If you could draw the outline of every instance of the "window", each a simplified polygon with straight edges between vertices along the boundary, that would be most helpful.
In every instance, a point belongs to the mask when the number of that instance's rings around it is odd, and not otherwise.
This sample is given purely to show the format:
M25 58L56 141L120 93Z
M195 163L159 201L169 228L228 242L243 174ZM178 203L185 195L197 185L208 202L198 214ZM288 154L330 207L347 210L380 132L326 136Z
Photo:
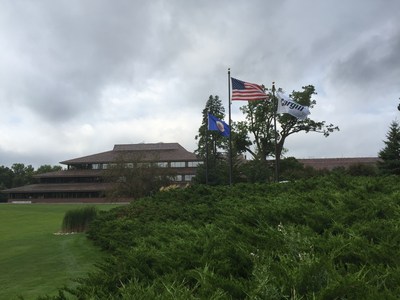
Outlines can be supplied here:
M166 162L157 162L157 166L160 167L164 168L168 167L168 163Z
M124 176L120 176L117 180L118 183L125 183L126 181L126 177Z
M181 167L185 167L185 162L171 162L171 167L179 168Z
M185 175L184 180L187 181L192 181L192 179L196 176L194 175Z
M147 162L140 162L136 163L137 167L140 168L144 168L151 167L151 164Z
M191 161L189 162L188 163L188 167L196 167L204 162L200 161Z
M182 181L182 175L176 175L174 179L176 181Z

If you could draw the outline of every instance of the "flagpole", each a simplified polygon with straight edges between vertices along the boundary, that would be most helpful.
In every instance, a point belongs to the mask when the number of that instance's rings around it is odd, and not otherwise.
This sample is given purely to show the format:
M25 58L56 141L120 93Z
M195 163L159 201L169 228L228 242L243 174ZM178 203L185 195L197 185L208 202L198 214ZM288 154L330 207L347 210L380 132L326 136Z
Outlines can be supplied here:
M229 127L231 131L229 135L229 185L232 185L232 140L231 135L232 137L231 114L231 83L230 68L228 68L228 90L229 108Z
M277 111L277 99L275 96L275 82L273 82L272 85L272 89L274 105L274 130L275 148L275 181L278 182L279 180L279 175L278 156L277 135L277 127L276 123Z
M208 131L209 126L208 121L209 123L209 117L207 113L207 119L206 136L206 174L205 179L206 185L208 185L208 181L209 165L209 144L208 140L209 138L209 129Z

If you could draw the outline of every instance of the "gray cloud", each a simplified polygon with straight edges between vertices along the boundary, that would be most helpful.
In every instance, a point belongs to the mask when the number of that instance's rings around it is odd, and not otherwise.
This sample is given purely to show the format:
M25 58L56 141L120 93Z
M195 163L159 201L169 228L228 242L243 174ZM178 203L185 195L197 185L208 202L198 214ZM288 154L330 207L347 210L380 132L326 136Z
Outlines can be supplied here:
M339 61L333 68L332 80L338 81L342 83L347 82L357 87L366 88L379 84L392 85L398 85L400 82L400 30L398 27L396 32L389 36L382 36L376 33L358 47L356 50L343 60Z
M129 82L140 75L134 73L140 66L140 61L134 58L147 55L146 46L147 37L151 29L146 23L150 15L151 7L133 6L126 2L121 5L109 5L104 2L89 1L82 4L67 1L63 2L47 1L20 6L11 6L8 27L14 29L13 35L7 34L10 43L9 53L23 61L24 65L14 72L11 68L1 77L8 77L14 86L8 97L17 99L37 113L51 121L66 120L97 106L98 95L104 87L115 82Z
M269 85L274 81L285 90L300 90L302 85L313 84L317 87L317 108L311 113L314 118L334 123L345 129L338 134L327 139L311 138L317 145L311 149L300 139L293 139L290 144L290 155L313 156L333 156L332 150L337 149L339 155L365 155L365 149L371 149L370 155L375 155L388 126L386 120L397 117L392 108L400 95L400 60L398 55L400 46L400 4L397 0L381 1L295 1L189 1L179 0L133 1L123 0L112 3L104 0L72 1L39 0L34 2L18 1L4 1L0 3L0 106L8 116L0 120L0 164L19 158L45 163L50 151L61 156L57 161L111 149L113 143L171 140L187 145L192 150L196 148L194 139L201 122L200 114L209 95L219 95L227 109L227 68L231 68L233 77ZM351 131L349 121L356 112L359 123L368 127L371 113L379 114L373 123L381 118L386 121L373 128L376 136L361 140ZM232 105L234 116L240 118L239 106L246 103L236 103ZM342 153L336 146L341 138L346 144ZM30 141L30 145L22 144L21 140Z

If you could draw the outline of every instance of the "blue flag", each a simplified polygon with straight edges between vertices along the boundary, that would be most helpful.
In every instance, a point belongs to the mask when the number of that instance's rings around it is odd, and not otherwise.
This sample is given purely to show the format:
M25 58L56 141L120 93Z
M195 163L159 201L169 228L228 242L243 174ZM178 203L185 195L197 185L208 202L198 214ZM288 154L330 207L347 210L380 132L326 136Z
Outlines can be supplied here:
M223 136L228 137L230 134L230 129L228 125L223 121L208 113L208 130L217 131L219 131Z

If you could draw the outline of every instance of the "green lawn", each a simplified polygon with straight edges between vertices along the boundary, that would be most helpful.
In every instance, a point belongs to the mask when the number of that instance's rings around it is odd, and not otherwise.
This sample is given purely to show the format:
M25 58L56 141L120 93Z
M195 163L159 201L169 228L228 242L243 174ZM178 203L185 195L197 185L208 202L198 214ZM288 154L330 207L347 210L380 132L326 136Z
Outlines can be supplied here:
M85 234L65 235L55 235L60 229L64 213L68 210L83 206L80 204L0 204L0 211L0 299L18 299L18 296L23 296L25 300L34 299L40 295L53 295L57 294L57 289L65 285L71 286L75 283L69 279L82 276L93 267L93 263L101 258L101 252L86 239ZM101 210L107 210L118 205L108 204L100 204L95 206Z

